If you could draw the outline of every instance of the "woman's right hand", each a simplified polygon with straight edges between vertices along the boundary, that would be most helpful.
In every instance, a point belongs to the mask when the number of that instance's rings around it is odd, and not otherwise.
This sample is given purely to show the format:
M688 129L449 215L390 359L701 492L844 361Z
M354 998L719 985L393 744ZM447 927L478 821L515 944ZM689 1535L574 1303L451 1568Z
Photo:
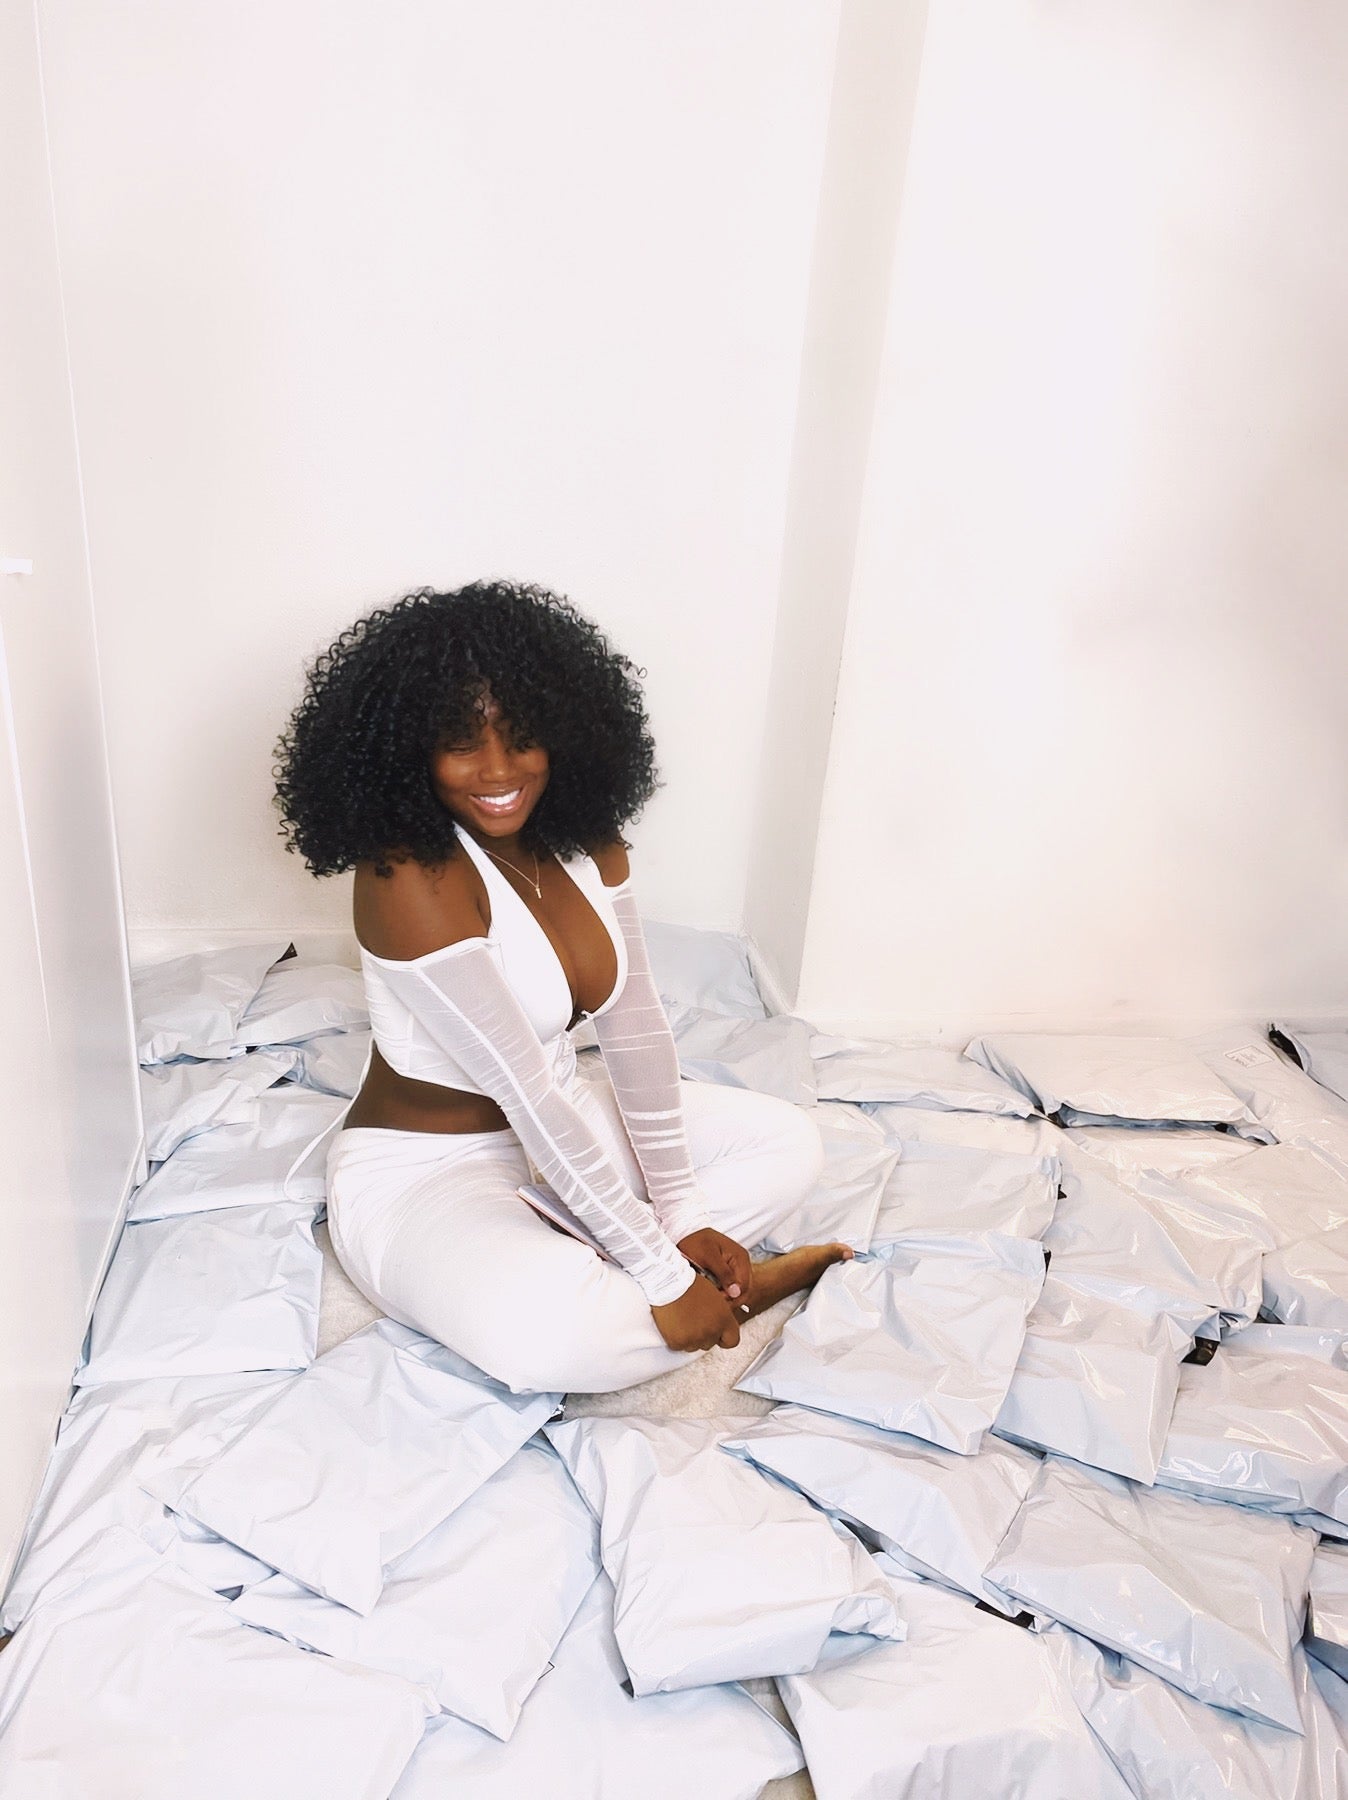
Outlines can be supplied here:
M672 1350L701 1351L713 1346L732 1348L738 1345L740 1338L739 1326L730 1303L715 1282L699 1271L690 1287L674 1301L650 1308L664 1341Z

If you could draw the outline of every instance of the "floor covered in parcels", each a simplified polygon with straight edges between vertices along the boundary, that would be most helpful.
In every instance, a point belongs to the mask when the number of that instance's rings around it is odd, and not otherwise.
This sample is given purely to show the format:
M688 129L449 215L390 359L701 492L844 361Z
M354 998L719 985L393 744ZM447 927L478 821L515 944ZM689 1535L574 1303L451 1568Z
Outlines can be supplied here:
M259 944L142 968L134 980L151 1162L104 1284L51 1465L0 1614L0 1787L7 1800L419 1800L537 1794L560 1800L923 1798L1343 1800L1348 1772L1348 1031L1264 1019L1184 1039L1008 1033L957 1050L839 1040L764 1007L738 939L650 924L651 953L687 1079L755 1087L811 1109L827 1149L822 1185L766 1250L842 1236L858 1254L745 1328L741 1345L623 1394L511 1395L423 1335L379 1316L343 1277L323 1225L322 1149L280 1185L302 1145L345 1107L369 1046L360 975Z

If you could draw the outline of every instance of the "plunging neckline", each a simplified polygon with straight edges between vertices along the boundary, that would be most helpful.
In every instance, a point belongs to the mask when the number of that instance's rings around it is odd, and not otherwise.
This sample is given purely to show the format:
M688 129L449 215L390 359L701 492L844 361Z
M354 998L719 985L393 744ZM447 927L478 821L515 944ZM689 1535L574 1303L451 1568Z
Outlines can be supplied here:
M616 999L624 980L622 958L612 932L581 884L575 877L565 860L557 858L558 866L563 870L613 947L615 959L615 976L614 987L601 1005L592 1011L581 1008L555 944L541 921L490 859L488 854L458 822L454 821L456 832L485 878L492 876L517 904L540 934L549 950L570 1004L570 1018L565 1030L572 1030L585 1020L601 1015ZM489 919L486 932L490 938L493 923ZM479 855L488 861L478 861Z

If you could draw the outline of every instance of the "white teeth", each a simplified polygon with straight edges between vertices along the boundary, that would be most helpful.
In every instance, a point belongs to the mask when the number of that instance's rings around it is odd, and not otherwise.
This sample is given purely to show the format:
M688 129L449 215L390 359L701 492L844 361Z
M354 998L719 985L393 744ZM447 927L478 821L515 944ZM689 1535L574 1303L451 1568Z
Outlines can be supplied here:
M474 795L475 801L487 809L500 811L509 810L517 803L523 791L521 786L508 794L491 796L483 795Z

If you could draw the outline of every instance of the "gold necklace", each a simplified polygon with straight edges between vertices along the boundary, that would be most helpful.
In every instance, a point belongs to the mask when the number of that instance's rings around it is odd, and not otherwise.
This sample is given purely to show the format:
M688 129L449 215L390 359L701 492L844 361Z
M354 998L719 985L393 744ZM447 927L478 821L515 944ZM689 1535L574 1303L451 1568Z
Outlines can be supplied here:
M486 853L505 866L510 869L533 886L537 897L541 902L541 883L540 876L541 872L538 858L534 852L535 872L534 877L530 877L527 873L494 852L487 849Z

